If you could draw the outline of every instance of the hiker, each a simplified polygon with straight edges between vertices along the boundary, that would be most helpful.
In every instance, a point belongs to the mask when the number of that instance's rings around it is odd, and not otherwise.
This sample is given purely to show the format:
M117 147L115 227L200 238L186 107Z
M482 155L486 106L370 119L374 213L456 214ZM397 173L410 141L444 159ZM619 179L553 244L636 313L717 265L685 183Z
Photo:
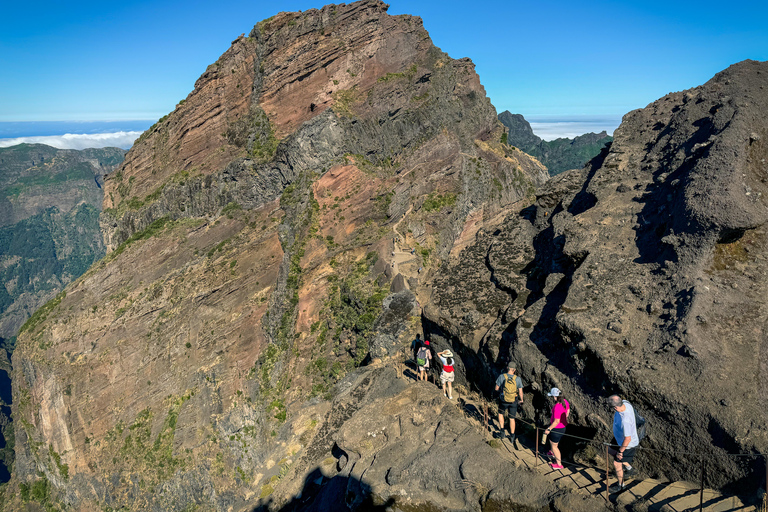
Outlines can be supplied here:
M568 401L563 398L562 393L557 387L551 389L547 396L555 398L555 404L552 410L550 426L544 431L547 435L550 443L550 447L549 455L555 459L555 462L549 465L554 469L563 469L561 454L558 447L560 441L565 432L570 411L570 405Z
M417 333L415 338L412 342L410 347L411 349L414 361L416 360L417 353L421 347L422 345L422 340L420 339L420 335L421 334Z
M617 483L610 486L609 491L613 493L619 492L624 489L624 469L626 464L628 470L632 470L631 463L633 462L635 454L635 449L639 444L635 419L635 413L631 404L627 401L622 399L617 395L613 395L608 398L609 405L614 409L613 428L613 432L618 448L609 447L608 452L614 459L614 467L617 478Z
M510 362L505 373L500 374L496 381L495 389L497 392L501 389L499 396L499 437L504 439L504 416L506 412L509 419L509 438L512 443L514 448L519 449L515 437L515 420L519 405L523 405L523 383L519 376L515 375L516 368Z
M454 361L452 352L448 350L437 353L442 365L442 371L440 377L443 391L445 396L452 400L452 384L454 381ZM446 389L446 383L447 385L447 392Z
M429 369L430 365L430 361L432 357L430 349L430 344L429 340L424 340L423 346L417 351L416 360L418 367L419 372L417 376L417 380L427 381L427 373Z

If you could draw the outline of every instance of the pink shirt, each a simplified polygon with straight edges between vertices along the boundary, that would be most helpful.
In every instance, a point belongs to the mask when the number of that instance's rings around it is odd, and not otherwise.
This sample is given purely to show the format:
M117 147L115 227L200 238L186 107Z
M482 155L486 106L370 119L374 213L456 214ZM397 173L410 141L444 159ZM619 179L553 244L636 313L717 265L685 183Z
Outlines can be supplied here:
M566 415L570 405L565 399L563 403L556 403L553 409L550 424L554 423L556 419L560 422L553 428L563 428L567 426L567 420Z

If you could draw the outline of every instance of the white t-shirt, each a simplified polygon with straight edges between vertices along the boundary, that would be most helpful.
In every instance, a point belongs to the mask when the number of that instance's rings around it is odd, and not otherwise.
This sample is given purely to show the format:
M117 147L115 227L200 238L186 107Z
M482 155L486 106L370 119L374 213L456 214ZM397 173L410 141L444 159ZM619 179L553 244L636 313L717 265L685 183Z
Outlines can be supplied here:
M615 411L613 425L613 434L618 445L622 445L624 441L624 438L629 436L631 440L627 448L633 448L639 445L639 441L635 421L634 409L628 401L622 401L625 408L624 412Z

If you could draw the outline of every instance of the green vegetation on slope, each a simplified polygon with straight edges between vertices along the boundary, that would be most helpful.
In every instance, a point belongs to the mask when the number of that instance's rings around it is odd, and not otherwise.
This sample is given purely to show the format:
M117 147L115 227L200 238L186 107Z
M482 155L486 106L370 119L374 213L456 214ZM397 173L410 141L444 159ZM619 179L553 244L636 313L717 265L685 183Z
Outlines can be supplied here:
M84 273L92 263L103 256L104 250L99 237L98 210L91 205L83 204L62 215L55 207L12 225L0 228L0 260L6 263L0 271L0 279L4 286L0 286L0 314L4 313L22 294L51 292Z

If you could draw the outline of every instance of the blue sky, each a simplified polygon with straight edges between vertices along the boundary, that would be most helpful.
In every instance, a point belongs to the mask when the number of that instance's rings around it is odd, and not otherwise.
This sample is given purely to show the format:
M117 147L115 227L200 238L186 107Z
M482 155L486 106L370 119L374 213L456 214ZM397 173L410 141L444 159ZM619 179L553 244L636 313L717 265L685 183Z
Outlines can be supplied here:
M582 2L542 1L489 1L475 2L391 0L390 14L408 13L421 16L435 44L455 58L470 57L475 63L481 80L498 112L508 110L535 118L574 116L605 116L617 118L668 93L699 85L727 66L745 59L768 60L768 7L765 1L714 3L703 1ZM0 22L0 121L36 121L157 119L172 110L192 89L197 78L242 33L248 33L255 23L280 11L305 10L322 5L320 1L180 1L172 0L97 2L77 1L6 2Z

